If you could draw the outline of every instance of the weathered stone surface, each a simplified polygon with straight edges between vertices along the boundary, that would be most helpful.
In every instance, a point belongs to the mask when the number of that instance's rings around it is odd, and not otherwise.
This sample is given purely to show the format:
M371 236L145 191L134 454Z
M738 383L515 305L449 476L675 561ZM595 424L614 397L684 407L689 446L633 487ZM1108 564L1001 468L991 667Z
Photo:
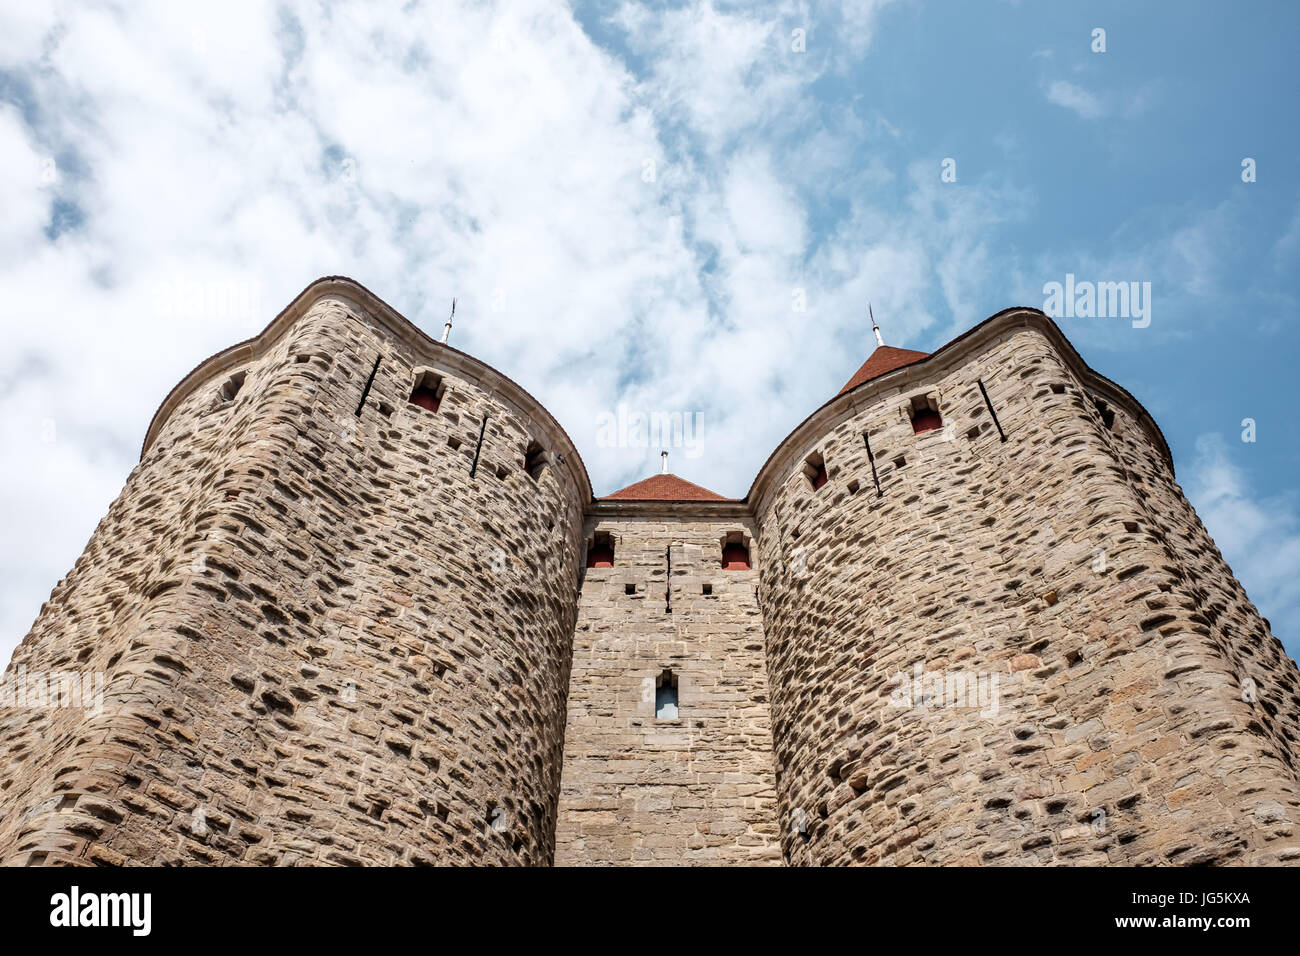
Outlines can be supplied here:
M1162 438L1136 401L1083 366L1052 324L1028 309L1022 321L988 322L946 363L939 356L868 385L815 415L768 462L751 497L761 534L760 562L778 787L783 819L799 813L812 822L806 837L782 827L783 854L795 864L881 863L1260 863L1280 860L1296 843L1298 674L1231 574L1175 484ZM937 400L946 428L913 435L907 409L921 396ZM861 801L845 802L840 794L847 750L862 747L851 782L865 785ZM830 480L815 490L800 466L813 452L823 457ZM996 708L961 694L973 677L976 689L997 679ZM979 387L983 381L1007 441L1000 440ZM1255 808L1260 798L1275 808L1276 821ZM871 808L908 807L896 818ZM867 438L881 485L876 492Z
M6 675L102 675L95 705L51 707L36 699L0 710L0 863L330 865L409 864L1300 864L1299 675L1227 567L1178 486L1159 430L1132 397L1085 366L1048 318L1028 309L999 314L939 352L860 384L816 411L773 452L744 501L595 500L576 449L546 410L499 372L429 339L354 282L322 279L257 337L203 363L165 400L127 485L17 651ZM678 680L678 716L655 716L654 682L667 669ZM724 570L720 552L729 535L747 542L753 570ZM944 427L915 434L908 414L915 398L941 414ZM583 569L596 534L613 536L614 567ZM414 386L440 384L436 411L407 402Z
M0 863L136 861L281 864L548 863L552 860L583 506L591 495L582 469L554 460L572 449L557 424L489 368L428 341L402 320L376 321L383 307L344 287L310 298L267 348L197 382L166 414L122 493L18 650L11 665L33 671L84 669L106 674L103 711L11 709L3 719ZM445 391L436 414L406 402L420 368L442 374ZM550 457L536 479L524 470L525 451L536 440ZM247 376L231 401L219 392L234 370ZM377 357L380 363L360 414L355 413ZM469 477L484 418L484 436L475 476Z
M588 521L588 543L599 533L614 539L615 567L586 569L573 651L556 855L557 865L722 863L780 863L761 617L755 592L757 571L722 570L723 541L730 532L754 539L746 507L654 503L637 508L597 502ZM679 718L655 719L655 683L666 669L678 680Z

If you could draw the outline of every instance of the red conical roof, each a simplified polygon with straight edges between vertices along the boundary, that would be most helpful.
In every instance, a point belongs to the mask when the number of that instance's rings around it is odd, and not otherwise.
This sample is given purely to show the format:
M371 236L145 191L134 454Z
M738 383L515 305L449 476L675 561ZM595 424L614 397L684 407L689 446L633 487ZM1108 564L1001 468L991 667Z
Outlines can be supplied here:
M929 356L929 353L881 345L876 348L865 362L837 394L842 394L876 377Z
M677 501L726 501L731 500L671 474L657 474L628 486L605 497L606 500Z

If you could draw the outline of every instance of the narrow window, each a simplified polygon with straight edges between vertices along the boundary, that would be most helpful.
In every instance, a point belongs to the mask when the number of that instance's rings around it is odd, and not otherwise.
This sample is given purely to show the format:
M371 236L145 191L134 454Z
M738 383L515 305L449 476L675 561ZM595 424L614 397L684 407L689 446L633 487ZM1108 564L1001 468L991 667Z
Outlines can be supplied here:
M221 400L224 402L232 402L244 384L246 377L246 371L241 371L234 374L221 386L220 393Z
M711 583L706 583L702 585L702 594L705 596L711 596L713 592Z
M730 532L723 543L722 554L722 569L727 570L751 570L749 550L744 542L742 532Z
M534 440L529 445L525 452L524 469L534 481L538 481L548 462L546 453L539 443Z
M1102 418L1104 425L1107 430L1112 430L1115 419L1115 412L1103 401L1099 399L1094 399L1095 405Z
M608 532L597 532L591 545L588 549L586 567L591 568L612 568L614 560L614 550L612 538Z
M873 481L877 489L878 497L883 497L883 493L881 487L875 457L869 439L869 433L864 432L863 437L873 476Z
M937 408L937 404L932 398L925 396L919 396L912 399L911 422L915 434L919 434L943 427L942 426L942 418Z
M678 703L678 678L670 669L665 669L656 680L655 719L678 719L679 714Z
M827 471L823 457L820 453L815 452L807 458L803 467L803 472L808 479L813 489L817 490L824 486L828 479Z
M432 372L426 370L418 377L409 399L410 403L432 412L438 412L440 405L445 393L445 384L441 377Z
M635 584L630 584L625 584L625 595L632 596L636 594L636 588Z

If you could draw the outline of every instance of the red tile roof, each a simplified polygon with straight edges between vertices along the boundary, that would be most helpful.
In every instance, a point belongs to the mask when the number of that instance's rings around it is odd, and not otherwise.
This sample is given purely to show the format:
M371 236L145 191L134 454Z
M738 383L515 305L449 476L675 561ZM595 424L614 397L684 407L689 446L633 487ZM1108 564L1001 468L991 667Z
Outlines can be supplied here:
M866 361L837 394L842 394L853 389L869 380L929 356L929 353L886 346L878 346Z
M709 490L670 474L657 474L606 496L604 500L681 501L727 501L735 499L728 499Z

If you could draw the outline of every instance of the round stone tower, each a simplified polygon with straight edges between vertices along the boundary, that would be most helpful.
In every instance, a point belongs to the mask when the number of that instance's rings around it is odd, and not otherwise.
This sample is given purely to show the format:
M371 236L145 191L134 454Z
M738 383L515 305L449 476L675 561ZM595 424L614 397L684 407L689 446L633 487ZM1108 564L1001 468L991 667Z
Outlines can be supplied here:
M1168 448L1153 420L1129 394L1087 367L1049 318L1034 309L1001 312L932 355L881 346L838 395L796 428L762 468L748 498L760 527L761 588L784 857L793 864L1268 863L1300 861L1300 835L1290 820L1299 805L1294 747L1300 703L1296 671L1214 547L1175 482Z
M59 585L15 655L10 674L74 674L103 689L77 707L9 709L2 729L0 863L150 862L547 864L552 860L583 522L591 488L577 451L551 415L506 376L424 334L350 279L329 278L308 286L259 336L210 358L173 389L150 426L140 462L70 574Z

